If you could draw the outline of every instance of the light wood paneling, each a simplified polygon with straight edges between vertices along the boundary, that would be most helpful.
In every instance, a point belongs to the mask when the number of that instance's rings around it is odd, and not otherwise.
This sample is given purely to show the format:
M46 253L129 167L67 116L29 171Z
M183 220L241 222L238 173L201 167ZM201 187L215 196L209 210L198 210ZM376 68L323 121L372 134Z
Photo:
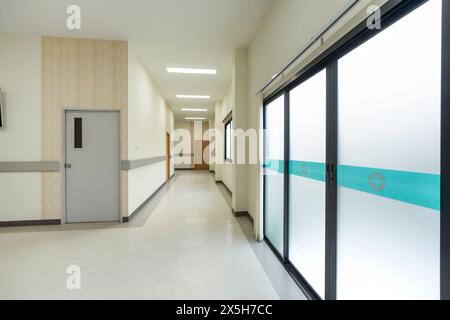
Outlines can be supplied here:
M206 134L208 132L209 128L209 122L205 121L203 121L202 124L202 140L207 140L209 141L210 139L209 134L210 133Z
M122 160L128 160L128 112L128 42L49 37L42 37L42 161L62 161L61 156L62 120L63 122L64 109L88 109L103 110L108 109L121 111L121 154ZM62 219L61 173L42 173L42 219ZM127 172L121 172L121 208L123 217L127 215L128 205L127 201L128 177Z

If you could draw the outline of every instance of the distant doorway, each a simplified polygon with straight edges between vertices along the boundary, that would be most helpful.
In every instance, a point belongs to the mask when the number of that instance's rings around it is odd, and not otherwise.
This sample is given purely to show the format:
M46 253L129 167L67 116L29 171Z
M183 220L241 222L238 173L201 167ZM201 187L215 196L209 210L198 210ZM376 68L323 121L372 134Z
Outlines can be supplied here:
M195 151L196 157L195 166L195 170L209 170L209 155L206 151L208 146L209 146L209 141L205 140L201 141L197 141L195 142L195 146L196 150Z

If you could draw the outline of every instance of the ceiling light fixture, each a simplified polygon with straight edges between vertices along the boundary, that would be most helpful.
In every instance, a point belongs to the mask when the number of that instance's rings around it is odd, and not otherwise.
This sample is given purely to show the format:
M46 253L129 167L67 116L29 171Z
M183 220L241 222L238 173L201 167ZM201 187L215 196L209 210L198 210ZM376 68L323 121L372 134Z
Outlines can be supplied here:
M172 73L192 74L200 74L215 75L217 72L217 70L213 69L202 69L188 68L168 67L167 68L167 72Z
M205 120L205 118L203 117L186 117L185 120Z
M210 96L208 95L176 95L177 98L182 99L210 99Z
M182 111L191 112L207 112L208 110L209 109L201 108L182 108Z

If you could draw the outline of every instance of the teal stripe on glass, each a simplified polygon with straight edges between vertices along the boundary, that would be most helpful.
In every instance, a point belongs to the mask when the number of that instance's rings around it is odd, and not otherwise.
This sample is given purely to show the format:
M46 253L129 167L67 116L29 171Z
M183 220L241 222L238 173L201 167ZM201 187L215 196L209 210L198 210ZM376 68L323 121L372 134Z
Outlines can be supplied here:
M284 160L268 159L267 159L264 164L263 167L266 169L281 173L284 173Z
M337 171L338 185L344 187L400 201L440 211L440 175L392 170L373 168L339 165Z
M440 175L414 172L392 170L377 168L362 167L343 165L339 165L337 169L337 182L339 186L383 197L400 201L407 203L440 211ZM326 167L324 163L319 163L300 161L290 161L289 166L289 173L293 175L299 176L319 181L325 181L326 173ZM281 173L284 172L284 160L269 159L264 163L264 168Z
M324 163L311 162L299 161L290 161L289 166L289 174L298 176L315 180L325 182L326 178L326 167Z

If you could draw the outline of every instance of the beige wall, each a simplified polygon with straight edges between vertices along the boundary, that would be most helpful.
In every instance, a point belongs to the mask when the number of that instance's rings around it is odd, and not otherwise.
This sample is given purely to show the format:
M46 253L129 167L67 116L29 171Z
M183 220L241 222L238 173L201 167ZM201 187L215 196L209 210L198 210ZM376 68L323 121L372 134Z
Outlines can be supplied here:
M216 102L215 107L214 128L216 133L215 142L215 162L214 169L215 173L214 176L216 181L222 181L222 164L224 157L224 143L223 138L224 130L222 120L222 101Z
M247 131L248 125L248 50L245 48L239 48L234 51L232 78L232 88L233 94L232 99L234 128L236 133L240 130ZM244 147L244 151L238 153L240 140L236 138L234 141L234 151L232 179L234 191L232 201L232 207L237 212L241 212L248 211L248 180L247 182L248 162L247 153L245 150L248 146Z
M0 53L0 85L7 94L7 129L0 131L0 146L3 151L0 155L0 161L62 161L61 143L64 109L102 109L121 110L121 160L135 160L166 155L166 133L172 133L174 126L173 113L138 58L129 50L127 42L48 37L25 37L0 34L2 46ZM0 194L7 196L0 203L0 221L55 219L62 219L61 172L46 173L0 173ZM128 216L166 180L166 162L121 172L121 216ZM171 174L175 170L171 164Z
M128 54L128 85L129 89L128 100L128 133L129 159L133 160L164 156L166 155L166 133L170 131L173 126L173 115L171 110L167 105L162 95L139 58L135 53L131 45ZM128 171L128 208L127 215L132 213L166 181L166 162L162 161L151 165Z
M41 161L41 42L40 37L21 37L0 33L0 86L5 94L6 104L5 108L6 118L6 129L0 129L0 161ZM0 173L0 221L31 220L37 220L41 218L41 173Z
M224 126L223 121L226 117L233 109L233 103L234 97L233 84L228 90L222 102L220 107L217 109L218 113L216 113L216 125L219 125L216 128L220 130L222 134L222 138L217 140L220 140L217 146L221 159L220 163L215 166L219 168L219 175L220 179L215 178L222 181L228 188L234 194L233 175L233 167L232 163L226 162L223 161L224 157Z
M42 37L42 159L46 161L61 160L61 127L64 109L112 109L121 111L121 153L122 159L128 159L127 125L128 89L127 81L128 77L128 42L116 41L88 40L68 38ZM61 173L42 173L42 219L62 219L61 182ZM126 214L127 204L127 173L122 171L121 209L122 215Z

